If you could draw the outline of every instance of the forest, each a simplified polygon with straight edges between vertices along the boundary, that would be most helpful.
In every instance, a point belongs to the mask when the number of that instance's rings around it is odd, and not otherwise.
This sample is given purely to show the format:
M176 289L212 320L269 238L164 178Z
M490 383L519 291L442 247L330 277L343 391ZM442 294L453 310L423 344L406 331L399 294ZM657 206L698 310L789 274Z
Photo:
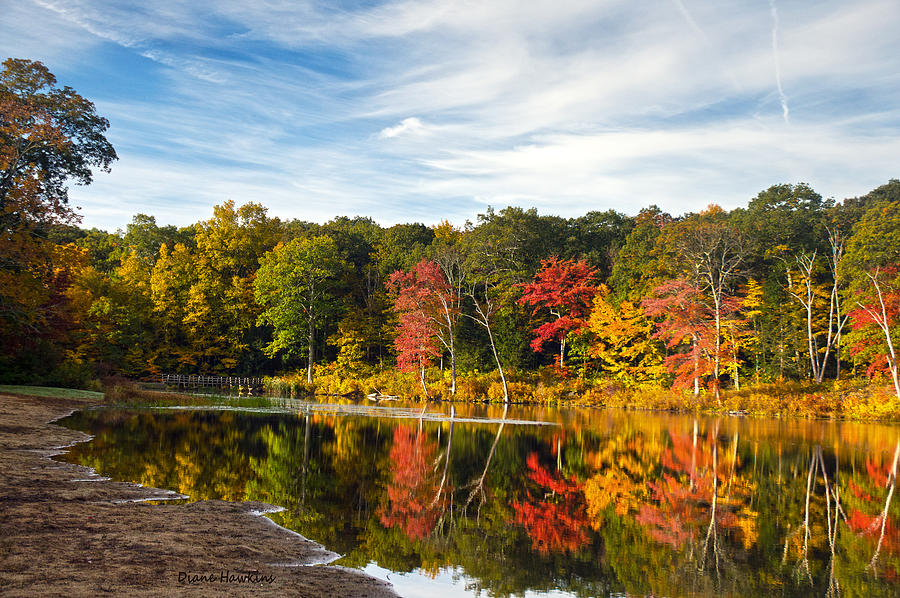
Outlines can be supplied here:
M117 154L103 135L110 124L70 87L58 88L52 74L40 63L9 59L0 80L0 382L90 386L115 376L150 381L165 373L268 376L270 388L290 392L370 392L515 401L595 397L597 404L640 391L665 390L688 405L699 399L722 406L723 396L749 388L803 388L808 401L829 400L816 389L880 387L896 411L900 397L897 345L900 329L900 182L895 178L859 197L828 199L805 183L774 184L748 200L746 206L727 210L713 203L697 213L671 215L634 197L634 214L597 210L570 219L518 207L488 208L465 223L379 225L373 218L339 216L324 224L276 217L254 198L215 205L209 218L185 227L158 224L153 214L136 214L124 230L83 229L68 200L67 183L89 184L93 169L108 170Z

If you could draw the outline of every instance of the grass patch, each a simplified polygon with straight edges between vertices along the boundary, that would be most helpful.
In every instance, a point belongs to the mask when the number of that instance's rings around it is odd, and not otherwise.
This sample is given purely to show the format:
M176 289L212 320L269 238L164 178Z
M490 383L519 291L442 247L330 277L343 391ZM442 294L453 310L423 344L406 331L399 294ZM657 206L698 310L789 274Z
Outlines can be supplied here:
M105 393L92 391L64 388L20 385L0 385L0 393L6 393L31 396L58 398L66 398L93 399L102 400Z

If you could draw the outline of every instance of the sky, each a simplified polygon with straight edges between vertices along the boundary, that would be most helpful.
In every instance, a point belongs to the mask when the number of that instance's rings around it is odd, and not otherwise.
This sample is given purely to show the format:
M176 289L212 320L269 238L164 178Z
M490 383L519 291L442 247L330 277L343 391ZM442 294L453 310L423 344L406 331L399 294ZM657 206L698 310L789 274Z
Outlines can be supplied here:
M632 215L652 203L673 214L700 211L712 202L733 210L773 184L806 182L826 198L859 196L900 175L900 4L895 0L407 0L392 1L234 0L0 0L0 56L41 60L59 80L92 101L111 124L107 136L120 155L110 174L98 173L89 187L73 187L69 195L89 228L122 229L136 213L154 214L159 224L187 225L212 216L212 207L227 200L262 203L272 216L324 222L338 216L368 216L383 224L473 220L488 207L519 206L569 218L608 208Z

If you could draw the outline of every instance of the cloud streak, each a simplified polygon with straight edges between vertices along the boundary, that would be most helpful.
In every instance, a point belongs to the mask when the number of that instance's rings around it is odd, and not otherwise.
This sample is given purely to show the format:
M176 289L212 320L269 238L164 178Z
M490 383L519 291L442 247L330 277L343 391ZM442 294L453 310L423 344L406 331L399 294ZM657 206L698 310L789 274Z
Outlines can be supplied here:
M783 116L785 123L790 124L790 113L786 95L783 89L781 77L781 68L779 55L778 38L779 20L777 8L774 0L769 0L770 9L770 13L772 21L772 30L771 34L772 42L772 50L775 72L775 78Z

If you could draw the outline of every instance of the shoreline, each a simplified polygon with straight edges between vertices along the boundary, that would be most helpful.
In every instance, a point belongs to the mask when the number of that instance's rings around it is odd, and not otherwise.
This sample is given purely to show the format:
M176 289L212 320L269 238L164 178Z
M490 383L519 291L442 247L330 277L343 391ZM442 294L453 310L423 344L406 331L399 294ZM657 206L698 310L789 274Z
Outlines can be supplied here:
M0 392L0 530L0 584L4 596L64 595L74 598L102 595L269 596L308 596L316 598L354 596L385 598L396 596L389 584L353 570L320 564L334 554L317 544L266 519L262 513L278 507L258 502L201 501L185 504L146 504L181 496L175 492L105 479L89 468L51 459L75 444L89 440L89 435L52 423L76 411L99 403L97 398L57 398Z

